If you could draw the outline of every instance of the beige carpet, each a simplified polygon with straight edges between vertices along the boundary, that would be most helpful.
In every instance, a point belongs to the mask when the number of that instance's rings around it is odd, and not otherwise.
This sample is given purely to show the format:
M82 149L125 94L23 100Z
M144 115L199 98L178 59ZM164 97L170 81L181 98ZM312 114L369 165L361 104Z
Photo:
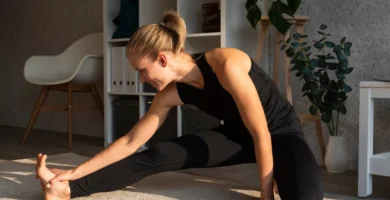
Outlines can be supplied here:
M100 193L85 197L76 199L85 200L104 200L113 199L120 200L124 199L141 200L147 199L154 200L167 200L180 199L190 200L227 199L254 200L259 198L260 194L257 190L258 181L256 176L254 176L255 166L251 165L241 165L237 166L209 169L201 169L187 170L180 172L170 172L162 173L148 177L133 185L118 191L106 193ZM5 200L25 199L28 200L43 199L38 181L35 177L35 158L9 161L0 160L0 199ZM65 168L75 166L88 158L71 153L47 157L47 163L49 167ZM333 194L326 194L326 200L341 199L349 200L357 198Z

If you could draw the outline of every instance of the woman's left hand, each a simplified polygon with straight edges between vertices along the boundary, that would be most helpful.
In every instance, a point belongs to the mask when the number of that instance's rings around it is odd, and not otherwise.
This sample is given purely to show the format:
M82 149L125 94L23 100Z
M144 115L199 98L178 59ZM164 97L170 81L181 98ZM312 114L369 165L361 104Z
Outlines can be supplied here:
M74 180L78 179L78 178L74 171L76 170L72 169L70 170L66 170L56 171L55 176L55 177L48 181L48 183L47 187L49 187L57 182L67 181Z

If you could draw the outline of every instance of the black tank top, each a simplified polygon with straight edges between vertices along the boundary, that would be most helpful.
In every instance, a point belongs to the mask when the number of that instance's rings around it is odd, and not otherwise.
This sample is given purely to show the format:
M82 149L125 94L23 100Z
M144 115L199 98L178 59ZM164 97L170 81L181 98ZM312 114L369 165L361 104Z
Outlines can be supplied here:
M200 89L184 83L178 82L176 84L179 96L183 103L193 105L206 113L219 119L225 123L217 129L240 142L251 142L252 138L241 117L235 102L231 95L221 85L211 67L206 60L205 52L192 55L204 78L204 88ZM289 102L280 92L270 77L251 59L252 63L249 73L249 75L257 89L265 114L267 121L269 130L271 135L278 134L302 134L301 126L295 110Z

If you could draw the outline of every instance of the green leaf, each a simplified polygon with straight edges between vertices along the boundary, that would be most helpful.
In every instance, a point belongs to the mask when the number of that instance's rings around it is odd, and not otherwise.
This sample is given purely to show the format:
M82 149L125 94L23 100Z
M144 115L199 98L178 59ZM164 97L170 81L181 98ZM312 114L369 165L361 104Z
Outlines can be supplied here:
M328 55L324 58L331 60L336 59L334 56Z
M257 6L257 1L259 0L247 0L245 4L245 8L248 10L250 10L253 6Z
M296 77L298 77L302 76L303 73L301 72L297 72L296 75Z
M320 42L316 42L313 46L317 49L322 49L324 45L324 44Z
M344 43L344 45L345 48L349 48L353 45L352 44L351 42L348 42Z
M256 27L261 18L262 14L261 10L260 9L257 5L257 0L247 0L245 6L248 12L246 16L246 17L254 29L256 29Z
M350 48L344 48L344 53L346 56L350 56L351 55L350 50Z
M293 17L293 13L289 7L287 5L280 1L276 1L274 2L273 2L269 11L268 10L268 15L270 19L271 22L280 33L285 34L290 29L291 25L283 16L283 12L284 13Z
M292 68L292 71L297 70L298 71L302 71L304 67L304 64L301 62L296 63Z
M333 48L333 52L337 53L338 52L342 50L342 46L341 45L337 45Z
M340 113L344 115L347 113L347 110L345 105L341 105L339 109Z
M348 60L346 56L345 55L341 53L337 53L337 58L341 65L342 63L344 67L345 64L348 64Z
M281 47L281 51L282 51L288 46L284 44L283 44Z
M327 25L323 24L321 26L320 24L320 29L327 29Z
M286 41L287 44L289 44L291 40L291 37L289 37Z
M287 56L289 57L293 57L295 53L294 49L290 47L290 49L289 47L286 51Z
M346 93L342 91L339 93L339 96L340 102L345 102L345 101L347 98Z
M325 36L325 33L322 31L317 31L319 34Z
M298 33L294 33L293 36L294 39L296 40L300 39L300 34Z
M328 69L332 70L336 70L338 65L337 63L328 63Z
M323 84L328 85L330 81L329 77L326 71L325 70L324 75L323 73L320 77L320 83Z
M323 68L325 68L328 64L326 62L325 56L320 55L318 56L317 54L318 60L318 67Z
M303 68L303 73L305 76L309 76L312 75L310 68L306 67Z
M335 45L334 43L329 41L325 41L324 43L326 47L332 48L336 46Z
M305 53L306 52L309 52L311 50L311 46L308 46L304 48Z
M337 78L341 79L345 79L345 74L341 72L337 72L336 74Z
M321 71L317 71L313 73L316 77L321 77L322 75Z
M352 88L350 86L346 85L344 85L344 92L346 92L347 93L352 91Z
M309 109L310 113L313 115L315 115L317 111L317 110L316 106L312 105L311 105Z
M316 66L317 68L318 63L317 59L311 59L310 62L310 66L313 70Z
M344 44L346 39L346 37L344 37L340 40L340 44Z
M321 119L323 121L326 123L330 122L332 118L331 115L330 115L326 113L324 114L322 114Z
M345 74L348 74L352 72L353 70L352 66L351 68L347 68L345 71Z
M295 13L298 9L301 3L301 0L287 0L288 5L291 10L292 13Z
M308 87L310 89L317 89L318 88L318 84L314 82L309 82Z

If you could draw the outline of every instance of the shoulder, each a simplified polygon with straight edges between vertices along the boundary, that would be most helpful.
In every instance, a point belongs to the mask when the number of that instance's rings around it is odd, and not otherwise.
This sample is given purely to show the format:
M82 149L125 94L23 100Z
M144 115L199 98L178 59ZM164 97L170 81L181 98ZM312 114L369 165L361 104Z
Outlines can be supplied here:
M215 48L205 52L205 57L208 63L209 63L213 70L217 75L221 73L225 73L231 71L241 70L245 72L245 73L249 72L251 65L251 59L249 55L243 51L235 48Z

